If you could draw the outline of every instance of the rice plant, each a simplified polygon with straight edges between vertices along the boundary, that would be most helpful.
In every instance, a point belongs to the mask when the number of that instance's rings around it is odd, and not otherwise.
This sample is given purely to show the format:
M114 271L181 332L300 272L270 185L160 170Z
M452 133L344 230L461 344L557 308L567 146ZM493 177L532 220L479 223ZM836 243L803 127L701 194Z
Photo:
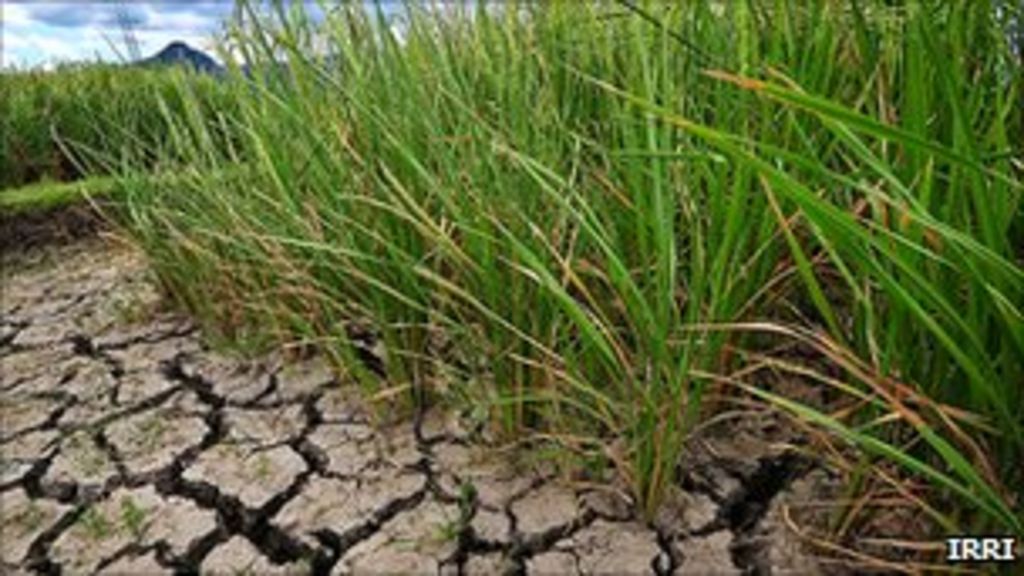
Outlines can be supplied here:
M710 392L765 399L932 484L938 501L960 503L954 513L931 512L942 527L1021 531L1022 407L1024 274L1021 269L1021 62L1009 44L996 2L938 3L864 1L636 2L624 1L433 5L407 4L399 15L343 3L315 22L297 5L276 4L270 12L242 2L224 51L244 60L226 80L234 111L212 124L202 112L203 97L185 80L171 97L181 112L162 107L169 132L156 153L190 165L172 182L157 184L132 176L146 166L127 167L122 214L129 233L148 251L171 294L218 332L248 346L315 344L379 396L462 403L509 438L547 438L589 462L607 463L630 485L640 510L651 516L686 461L681 449L693 426L715 409ZM818 380L844 394L833 406L802 405L764 386L764 368L792 365L780 341L810 348L836 377L816 371ZM384 351L378 367L358 360L367 340ZM224 126L239 137L223 144L213 134Z

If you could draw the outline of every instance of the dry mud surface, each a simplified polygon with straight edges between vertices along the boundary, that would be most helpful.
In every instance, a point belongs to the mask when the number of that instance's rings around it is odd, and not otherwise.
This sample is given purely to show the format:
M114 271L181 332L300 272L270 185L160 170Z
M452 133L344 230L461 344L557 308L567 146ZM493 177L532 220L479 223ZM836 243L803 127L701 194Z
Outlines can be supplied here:
M0 573L211 574L349 574L392 573L497 574L811 574L820 572L780 521L781 505L812 497L821 471L773 448L780 426L751 417L687 451L687 477L654 522L640 523L627 502L610 491L570 485L541 468L515 465L469 439L452 419L433 412L399 425L371 426L354 390L341 384L317 357L287 362L275 357L246 361L208 349L190 320L163 311L143 260L131 251L92 237L60 246L40 246L4 255L0 335Z

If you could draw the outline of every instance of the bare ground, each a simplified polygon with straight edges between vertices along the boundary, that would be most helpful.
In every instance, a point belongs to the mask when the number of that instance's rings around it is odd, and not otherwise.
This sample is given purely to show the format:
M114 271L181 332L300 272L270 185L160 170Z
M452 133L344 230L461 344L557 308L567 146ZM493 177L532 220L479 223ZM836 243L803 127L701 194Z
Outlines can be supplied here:
M639 522L628 500L612 491L566 483L548 468L517 463L470 439L455 417L433 411L414 421L380 427L372 425L356 391L338 380L328 365L316 357L289 362L274 354L253 361L210 350L188 318L164 311L143 259L131 250L93 236L29 242L21 230L16 252L5 242L0 325L0 573L291 573L344 574L395 573L495 574L813 574L822 571L785 526L782 508L815 498L829 480L824 471L780 448L788 434L773 418L745 417L711 430L687 452L685 479L653 522Z

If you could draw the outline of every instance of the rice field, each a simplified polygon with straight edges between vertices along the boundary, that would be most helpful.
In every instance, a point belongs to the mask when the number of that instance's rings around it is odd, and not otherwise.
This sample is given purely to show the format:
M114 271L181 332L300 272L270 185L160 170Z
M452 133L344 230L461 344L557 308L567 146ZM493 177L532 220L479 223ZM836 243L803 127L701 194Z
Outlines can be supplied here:
M108 175L121 170L122 164L157 171L156 161L171 162L170 155L159 151L168 128L164 122L165 117L182 115L178 89L185 83L201 98L206 121L214 132L218 123L231 114L232 100L228 92L212 78L195 75L176 69L95 64L66 64L54 71L26 70L5 72L0 79L0 122L3 132L0 154L0 191L44 181L55 183L73 181L93 175ZM221 141L229 137L221 130Z
M408 3L400 20L358 5L340 5L315 22L297 4L264 11L242 2L223 49L244 61L211 91L193 75L175 75L153 89L158 118L133 121L156 127L93 155L118 179L116 218L152 261L172 298L230 344L250 351L279 345L322 349L373 398L402 399L409 410L424 402L454 405L509 442L555 450L566 467L611 470L630 490L643 514L652 517L687 461L683 443L696 426L733 406L764 402L816 431L821 443L806 449L844 470L852 502L870 497L873 485L895 486L919 505L941 534L980 533L1024 534L1024 216L1024 81L1020 47L1007 32L1023 16L1010 2L941 3L824 0L728 2L578 1L477 3L462 7ZM369 340L381 354L379 366L359 361ZM179 166L173 179L146 178L156 166Z

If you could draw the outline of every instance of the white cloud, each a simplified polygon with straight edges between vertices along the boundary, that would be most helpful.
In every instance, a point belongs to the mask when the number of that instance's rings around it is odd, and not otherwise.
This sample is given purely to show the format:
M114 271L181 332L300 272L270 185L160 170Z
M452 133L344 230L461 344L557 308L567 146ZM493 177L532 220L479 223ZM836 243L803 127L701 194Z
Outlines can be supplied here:
M127 21L139 45L140 56L151 56L172 41L181 40L217 58L212 36L221 30L222 23L234 11L231 0L80 0L76 1L0 0L0 8L3 12L3 45L1 65L36 66L59 60L93 60L98 56L105 60L117 60L120 56L128 56L121 23ZM400 11L401 3L393 0L380 0L385 14L391 15ZM321 19L324 13L317 7L318 0L305 0L311 17ZM423 0L434 6L446 7L446 3L435 0ZM366 6L373 6L373 0L366 0Z
M32 19L27 8L24 5L5 2L0 2L0 13L2 13L4 27L10 27L23 26L31 23Z
M146 25L140 26L139 30L190 31L192 32L216 29L217 19L210 16L188 11L160 13L151 7L148 7L151 14Z
M123 14L129 24L131 33L138 42L140 55L144 57L157 52L171 42L179 40L205 51L214 49L210 39L220 26L221 21L231 10L231 2L188 1L166 2L122 2L116 3L95 1L65 2L15 2L0 0L3 12L3 65L23 67L42 66L58 61L94 60L98 57L107 61L129 56L121 23Z

